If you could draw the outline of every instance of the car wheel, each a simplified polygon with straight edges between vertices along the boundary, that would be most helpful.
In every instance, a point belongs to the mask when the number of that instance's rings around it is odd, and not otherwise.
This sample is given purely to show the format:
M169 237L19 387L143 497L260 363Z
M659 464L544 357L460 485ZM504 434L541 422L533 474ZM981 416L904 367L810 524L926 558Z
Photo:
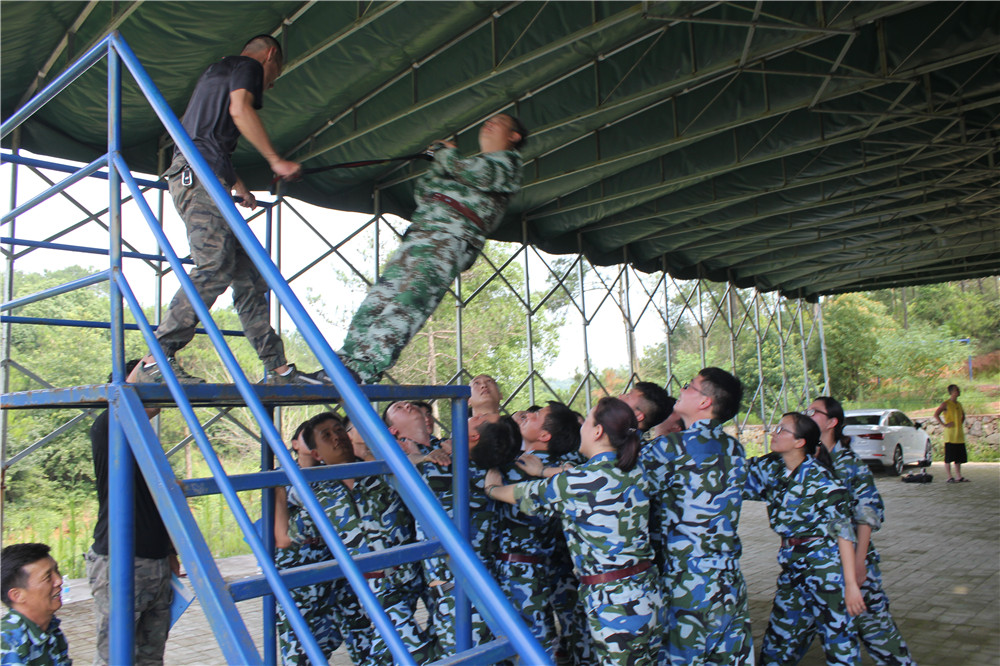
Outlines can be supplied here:
M902 474L904 466L904 461L901 447L897 445L894 450L891 470L890 471L892 475L898 476Z

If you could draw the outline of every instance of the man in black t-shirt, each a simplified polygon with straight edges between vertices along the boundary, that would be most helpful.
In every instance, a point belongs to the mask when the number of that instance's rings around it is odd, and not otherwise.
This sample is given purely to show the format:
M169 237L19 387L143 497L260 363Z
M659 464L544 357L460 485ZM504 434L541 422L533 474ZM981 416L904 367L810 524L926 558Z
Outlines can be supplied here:
M247 337L266 367L268 384L323 384L321 380L300 371L286 361L282 341L269 322L267 285L181 153L175 149L173 160L166 174L174 203L186 226L191 255L196 265L188 274L208 308L231 285L234 304ZM197 147L222 183L241 199L241 205L251 209L257 206L255 198L233 169L231 156L242 134L268 162L273 172L283 178L293 178L301 172L300 164L281 158L271 143L256 110L262 107L264 91L272 86L284 64L279 43L268 34L250 39L239 56L226 57L208 67L199 78L181 122ZM175 354L193 339L198 317L181 288L174 297L156 332L157 339L181 383L204 383L204 379L187 374L176 361ZM138 382L163 382L163 376L152 355L147 355L137 378Z
M179 573L179 564L174 547L139 467L134 464L135 615L135 663L145 665L162 664L165 645L170 627L170 608L172 600L171 573ZM108 664L108 629L110 608L108 543L109 525L109 411L105 410L93 423L90 433L99 507L92 548L85 554L87 573L94 600L95 615L98 623L95 664ZM134 382L139 360L132 360L126 366L127 382ZM159 412L159 408L147 408L146 413L150 419Z

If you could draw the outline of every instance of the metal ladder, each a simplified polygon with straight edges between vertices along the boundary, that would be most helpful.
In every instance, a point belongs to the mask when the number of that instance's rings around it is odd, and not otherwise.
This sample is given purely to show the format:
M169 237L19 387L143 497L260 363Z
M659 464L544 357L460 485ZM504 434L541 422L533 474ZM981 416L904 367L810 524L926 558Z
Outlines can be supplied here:
M262 659L236 607L237 601L263 595L265 628L275 600L282 605L311 662L326 663L326 658L292 600L288 588L342 577L347 579L398 664L415 663L364 578L364 572L444 554L455 576L457 653L436 664L487 663L515 655L534 665L551 661L468 544L468 449L459 445L454 448L454 522L448 516L393 439L368 401L419 398L452 400L453 439L465 441L468 387L425 387L357 386L251 231L126 42L115 32L98 43L2 125L0 136L5 137L87 69L106 57L108 66L109 152L3 216L4 224L86 176L105 174L110 184L109 269L80 280L2 304L0 312L102 281L110 281L113 382L109 384L4 394L3 409L108 406L111 412L109 481L112 522L110 528L111 607L110 662L125 664L133 661L134 553L132 459L138 463L227 662L240 664L275 663L274 630L266 631ZM219 208L223 216L331 379L334 387L264 386L252 384L243 372L147 204L120 151L122 63L129 72ZM136 297L122 272L121 184L128 188L233 380L233 385L181 385L173 374ZM310 482L378 473L392 475L394 488L432 539L352 558L312 492ZM282 404L325 403L338 399L379 460L304 471L296 465L273 423L271 407ZM236 493L264 488L264 525L274 524L269 488L287 484L294 486L336 561L279 571L274 567L272 530L259 535ZM228 477L195 413L194 406L246 406L261 427L263 469L268 470L276 457L282 469ZM259 576L228 585L222 578L187 503L187 497L212 493L223 495L263 573ZM144 410L144 405L177 405L212 473L212 478L178 482ZM124 384L124 306L128 307L165 376L165 385ZM497 638L473 649L468 600L472 600Z

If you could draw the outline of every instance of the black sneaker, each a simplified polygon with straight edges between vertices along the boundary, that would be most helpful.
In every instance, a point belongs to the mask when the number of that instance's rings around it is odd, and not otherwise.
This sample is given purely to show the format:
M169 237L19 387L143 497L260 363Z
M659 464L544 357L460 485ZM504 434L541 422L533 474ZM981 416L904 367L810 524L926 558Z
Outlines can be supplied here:
M136 375L136 383L164 383L163 375L160 367L155 363L148 365L140 364L140 368ZM168 362L174 373L178 381L183 384L202 384L207 383L205 379L191 375L184 370L174 357L168 357Z
M313 377L319 379L328 384L333 384L332 380L328 375L324 369L321 368L313 373L307 373ZM345 367L354 381L359 385L364 384L359 375L356 371L348 366Z
M325 378L325 372L322 377L317 376L321 371L314 373L307 373L299 371L294 364L288 364L291 369L286 375L282 375L272 370L268 370L265 378L264 383L271 385L298 385L321 386L328 386L332 384Z

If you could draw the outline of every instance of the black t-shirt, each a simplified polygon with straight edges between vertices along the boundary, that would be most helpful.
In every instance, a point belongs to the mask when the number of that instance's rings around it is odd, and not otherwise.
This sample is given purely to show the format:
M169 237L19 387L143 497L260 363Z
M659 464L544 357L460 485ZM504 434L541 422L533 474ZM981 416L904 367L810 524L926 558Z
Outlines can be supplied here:
M229 112L230 92L245 89L253 95L253 107L260 110L263 100L263 67L257 60L246 56L229 56L207 67L196 84L181 122L213 170L230 186L236 181L236 175L231 163L231 156L236 147L240 134Z
M146 483L136 463L134 469L135 556L144 558L161 559L176 552ZM96 553L108 556L108 521L109 501L108 497L109 455L109 411L105 410L93 423L90 434L99 504L98 520L95 526L93 548Z

